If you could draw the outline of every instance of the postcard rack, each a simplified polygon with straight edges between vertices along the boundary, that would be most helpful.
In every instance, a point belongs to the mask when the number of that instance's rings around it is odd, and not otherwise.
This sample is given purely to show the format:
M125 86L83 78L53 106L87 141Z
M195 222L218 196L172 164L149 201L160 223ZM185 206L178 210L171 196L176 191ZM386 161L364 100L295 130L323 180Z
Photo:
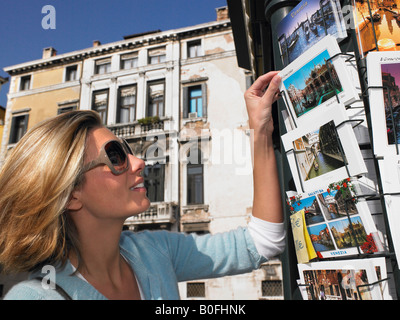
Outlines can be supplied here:
M361 106L353 102L345 105L346 110L356 108L365 108L365 118L347 120L335 125L336 134L339 127L351 121L353 129L362 124L366 125L370 142L360 145L360 149L370 151L376 179L376 189L372 192L367 192L363 194L356 194L356 201L363 200L369 203L373 201L379 203L382 210L375 214L382 218L383 224L380 230L385 236L384 251L375 253L363 252L357 239L356 232L350 223L350 235L356 244L357 253L345 256L326 258L316 257L313 261L319 262L335 260L347 261L353 259L384 258L386 262L392 268L388 268L388 276L371 283L357 285L358 296L361 298L360 290L365 287L377 285L387 281L395 292L393 299L400 299L400 271L393 244L386 203L386 196L400 195L400 192L384 192L383 183L378 162L381 158L375 154L372 136L372 125L369 95L372 90L382 90L390 98L390 87L368 85L366 59L360 51L356 32L353 25L346 23L347 38L339 44L342 52L327 60L333 60L340 56L346 57L346 62L353 61L356 67L361 88L358 102L362 102ZM292 243L283 261L284 282L286 275L287 279L286 289L290 291L289 298L303 299L299 293L300 288L310 286L298 281L299 277L295 250ZM265 12L266 20L272 24L276 24L285 19L289 12L297 4L287 0L270 0L265 2ZM301 185L301 191L305 191L297 158L294 157L295 165L297 172L291 172L292 176L286 173L288 165L288 154L295 151L294 147L283 151L282 167L285 167L282 180L284 192L293 190L293 178L294 173ZM271 28L275 70L283 70L283 54L277 41L279 35L275 29ZM288 105L289 97L285 91L281 91L282 101L277 102L280 109L286 111L294 129L298 128L294 115ZM349 177L357 179L360 177L351 177L343 148L337 133L336 135L341 155L344 160L344 165ZM353 8L353 0L340 0L341 8ZM279 120L280 135L285 134L285 120L281 116ZM350 222L349 202L354 200L348 198L345 202L346 219ZM380 50L376 33L373 27L373 40L375 44L375 50ZM400 130L397 126L394 120L391 126L395 137ZM389 98L389 112L393 118L393 107ZM395 139L396 154L400 155L397 139ZM369 0L367 0L369 13L373 16ZM287 217L291 214L286 214L286 219L290 232L290 222ZM289 235L288 243L293 242L293 236ZM330 66L327 62L329 75L332 77ZM338 102L340 100L338 94L334 91ZM372 26L375 21L371 20ZM286 213L290 212L285 208Z
M390 112L393 118L393 108L390 97L390 88L385 86L376 86L368 85L367 73L366 58L361 56L354 28L350 28L349 31L353 45L354 55L355 55L359 78L362 92L361 95L365 109L366 117L368 123L369 135L371 139L371 146L374 165L379 192L375 195L356 195L360 198L363 197L368 200L379 200L381 204L382 212L385 224L385 231L387 236L388 246L387 250L383 254L391 263L393 270L393 280L398 300L400 297L400 280L399 267L395 252L393 247L391 231L389 226L388 215L385 202L385 196L390 195L399 195L400 193L396 192L383 192L383 185L378 164L379 157L375 155L372 137L371 111L370 108L369 91L372 89L386 90L388 96L389 108ZM378 43L374 25L374 20L371 19L374 40L376 50L379 51ZM393 129L395 138L398 128L395 121L393 121ZM395 139L395 146L397 155L399 155L399 148L397 139ZM368 8L371 17L373 16L369 0L367 0ZM344 6L351 6L351 0L344 0Z

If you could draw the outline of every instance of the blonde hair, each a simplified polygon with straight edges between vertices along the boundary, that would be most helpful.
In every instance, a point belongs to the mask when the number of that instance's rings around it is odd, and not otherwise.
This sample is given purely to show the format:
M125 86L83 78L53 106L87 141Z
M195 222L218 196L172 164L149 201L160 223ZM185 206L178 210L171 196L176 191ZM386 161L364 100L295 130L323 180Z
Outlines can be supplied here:
M66 210L72 191L83 183L81 171L84 159L86 137L90 129L103 126L97 112L91 111L72 111L41 122L24 135L7 158L0 172L0 264L3 272L8 273L31 271L45 264L64 264L68 257L69 249L75 249L79 257L79 251L76 230Z

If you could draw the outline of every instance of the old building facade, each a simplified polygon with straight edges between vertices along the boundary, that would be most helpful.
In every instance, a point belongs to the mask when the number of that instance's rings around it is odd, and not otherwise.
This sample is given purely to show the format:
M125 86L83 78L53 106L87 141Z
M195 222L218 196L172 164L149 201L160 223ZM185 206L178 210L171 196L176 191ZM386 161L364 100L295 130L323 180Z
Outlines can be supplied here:
M137 156L145 160L145 183L151 203L149 210L126 220L125 227L134 231L146 229L164 229L173 231L194 232L201 234L222 232L247 224L252 210L252 180L250 140L246 110L243 95L251 80L251 75L238 67L231 27L226 8L218 8L216 21L169 31L157 31L127 36L123 40L106 44L94 41L93 46L87 49L58 55L54 48L46 48L43 53L43 59L5 68L11 77L2 148L0 154L0 165L14 145L27 130L44 118L75 109L92 109L99 112L105 125L116 135L127 140ZM278 259L266 264L259 270L243 275L189 282L179 284L182 299L279 299L283 296L281 282L281 267Z
M5 107L1 105L0 106L0 150L1 148L1 138L3 134L3 130L5 117ZM6 78L0 77L0 91L1 93L1 89L2 85L3 85L8 82L8 78Z

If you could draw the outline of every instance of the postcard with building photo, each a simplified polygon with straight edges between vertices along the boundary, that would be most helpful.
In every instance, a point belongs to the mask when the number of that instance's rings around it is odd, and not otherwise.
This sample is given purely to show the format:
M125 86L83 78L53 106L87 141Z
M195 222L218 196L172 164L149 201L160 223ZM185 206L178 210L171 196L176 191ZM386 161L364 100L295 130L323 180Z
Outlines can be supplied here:
M338 55L341 52L335 38L328 36L315 45L295 61L282 70L279 74L282 79L280 90L283 91L284 100L293 123L298 127L308 122L312 117L318 117L318 114L328 112L327 108L331 107L336 108L341 108L340 104L349 104L359 99L359 94L347 70L344 56Z
M335 187L316 190L308 193L297 195L295 201L291 201L291 212L295 213L304 209L304 216L307 230L314 248L320 258L335 258L362 253L366 253L371 254L384 251L381 238L377 230L371 215L368 205L365 200L357 200L351 188L351 184L346 179L335 185Z
M331 182L358 175L366 172L367 170L352 127L351 122L345 122L349 119L343 106L332 112L321 113L318 117L308 124L293 130L281 136L282 141L292 174L297 193L303 193L317 189L322 187L323 188Z
M354 27L356 34L360 55L362 58L368 55L369 52L378 50L381 51L396 51L400 45L400 0L368 0L364 1L360 0L352 0Z
M329 34L339 41L345 38L347 34L339 0L303 0L277 25L277 35L282 61L284 67L292 62L308 49Z
M400 154L400 52L371 52L367 57L368 90L370 106L370 111L372 115L371 119L374 149L375 154L379 156L392 155Z
M303 298L306 300L381 300L385 297L388 297L388 286L379 286L379 283L375 284L379 279L387 278L386 265L384 259L355 259L340 261L338 260L326 262L316 262L308 264L299 264L298 267L300 278L300 282L305 288Z

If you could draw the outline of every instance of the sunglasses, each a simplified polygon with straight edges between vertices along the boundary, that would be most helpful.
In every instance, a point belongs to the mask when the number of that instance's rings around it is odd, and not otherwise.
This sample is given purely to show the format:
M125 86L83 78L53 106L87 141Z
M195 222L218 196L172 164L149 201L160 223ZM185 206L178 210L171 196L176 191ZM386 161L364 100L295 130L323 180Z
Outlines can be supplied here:
M128 154L133 155L133 151L125 139L121 139L119 140L111 140L105 143L101 148L99 156L94 160L90 162L83 167L82 173L85 173L90 170L100 165L107 165L110 169L114 175L119 175L127 171L129 167L129 159Z

